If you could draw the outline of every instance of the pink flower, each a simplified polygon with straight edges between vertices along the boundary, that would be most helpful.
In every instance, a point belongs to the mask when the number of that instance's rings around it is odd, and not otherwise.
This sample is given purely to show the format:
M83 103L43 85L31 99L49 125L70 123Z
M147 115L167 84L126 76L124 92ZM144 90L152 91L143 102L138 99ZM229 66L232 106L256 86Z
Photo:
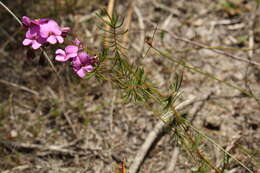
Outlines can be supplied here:
M23 45L26 46L27 46L31 45L33 49L38 49L42 44L46 42L46 39L45 39L41 37L39 37L39 26L37 25L33 25L35 26L31 26L26 33L26 37L23 41Z
M78 47L73 45L70 45L66 47L65 50L65 51L61 49L56 50L56 56L55 58L57 61L64 62L70 59L71 58L73 58L77 56L79 54L77 54L79 49Z
M33 20L26 16L22 16L22 22L25 28L28 29L26 33L26 37L23 42L23 45L27 46L31 45L33 49L38 49L42 44L47 43L47 42L51 44L62 43L64 42L64 38L66 34L70 29L71 28L65 27L61 27L53 20L49 19L45 19Z
M65 37L66 37L67 33L71 30L70 29L69 27L62 27L61 30L62 32L62 36Z
M64 42L64 38L60 35L62 35L62 31L58 24L53 20L47 20L49 21L44 22L46 23L40 24L40 36L47 39L45 40L51 44L56 44L57 42L62 43Z
M81 46L82 45L80 40L76 38L73 42L72 40L72 43L78 46Z
M49 20L51 19L39 19L33 20L26 16L23 16L22 18L22 22L24 26L24 27L28 28L34 25L39 25L45 23Z
M95 60L93 60L97 57L90 57L87 53L83 52L78 53L78 56L74 57L72 63L73 69L80 78L84 78L86 74L86 72L92 72L94 69Z
M92 57L87 54L87 53L83 51L83 47L80 41L81 40L75 39L76 40L72 41L73 45L68 45L64 50L60 49L57 49L55 53L56 53L56 57L54 58L58 61L63 62L70 60L68 59L72 59L72 65L73 69L79 77L83 78L86 74L86 72L92 72L94 69L94 65L95 65L97 61L97 57L96 56Z
M31 25L32 20L28 17L27 16L23 16L22 18L22 22L25 27L30 27Z

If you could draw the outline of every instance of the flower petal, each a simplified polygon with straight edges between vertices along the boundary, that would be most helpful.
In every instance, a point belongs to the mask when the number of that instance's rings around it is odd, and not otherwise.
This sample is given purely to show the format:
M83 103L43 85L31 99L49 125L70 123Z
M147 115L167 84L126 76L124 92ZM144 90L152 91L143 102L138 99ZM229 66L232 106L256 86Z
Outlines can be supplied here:
M57 55L55 58L56 61L64 62L68 60L64 57L66 56L61 55Z
M87 72L92 72L94 69L92 65L88 65L81 68L83 69L83 70Z
M69 53L71 54L67 54L67 58L72 58L77 57L77 53Z
M57 42L56 36L52 35L47 38L47 42L49 42L51 44L56 44Z
M64 38L61 36L56 36L56 40L57 39L59 43L63 43L64 42Z
M73 68L79 69L81 66L82 65L80 60L78 56L74 57L73 58L72 64Z
M79 49L78 47L73 45L70 45L65 48L65 52L68 54L77 53Z
M70 31L70 27L64 27L60 28L62 32L69 32Z
M81 41L80 40L76 38L74 41L71 42L79 46L81 43Z
M89 59L90 61L90 56L85 52L81 52L77 54L79 55L78 56L82 64L84 64L84 65L90 62Z
M84 78L85 76L85 72L82 68L80 69L76 72L77 74L80 78Z
M59 26L56 21L52 20L51 19L48 23L48 26L51 32L55 34L57 36L62 34L62 32Z
M37 26L31 26L33 27L29 27L28 31L26 33L26 38L30 38L37 37L39 34L38 35L39 31L39 27Z
M57 54L65 56L66 55L64 50L60 49L57 49L55 52L55 54Z
M26 46L30 45L32 42L32 40L28 39L24 39L23 41L23 45Z
M22 22L24 26L29 27L31 24L31 19L29 17L25 16L22 17Z
M36 50L37 49L41 46L41 44L34 40L32 42L32 48Z

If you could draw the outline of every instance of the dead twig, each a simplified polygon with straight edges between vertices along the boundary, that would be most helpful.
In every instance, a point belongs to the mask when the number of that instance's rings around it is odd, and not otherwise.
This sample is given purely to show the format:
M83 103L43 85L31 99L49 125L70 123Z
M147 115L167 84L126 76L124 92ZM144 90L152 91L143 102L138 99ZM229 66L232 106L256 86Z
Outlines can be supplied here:
M0 140L0 146L2 146L12 151L27 152L34 152L34 151L39 152L41 152L35 155L43 155L43 151L44 153L53 154L59 154L73 156L77 155L84 156L88 156L92 154L98 150L96 149L81 149L84 151L75 151L71 149L66 149L66 147L70 147L72 144L62 146L56 145L52 145L44 146L46 145L35 144L16 142L12 142L8 141Z
M93 12L89 14L83 16L79 18L79 23L82 23L94 17L96 17L97 14L100 13L101 10L99 9L97 10L96 10Z
M169 173L173 173L176 165L179 153L179 147L177 146L175 146L171 159L168 165L167 171L165 172Z
M139 169L147 154L151 147L154 143L159 137L162 137L163 133L164 130L168 123L170 124L173 121L172 114L173 113L169 112L163 116L163 119L167 121L167 124L165 122L161 121L158 122L155 127L154 130L149 133L145 141L137 153L135 158L129 170L130 173L134 173L138 172ZM188 106L198 102L204 102L200 104L203 104L206 99L207 101L212 94L211 91L209 94L205 94L205 95L199 98L192 97L186 101L176 106L176 111L179 111L183 109ZM177 156L178 154L174 153L177 155L173 155L172 161L176 162ZM173 170L175 166L170 167L170 165L167 170ZM173 151L176 152L178 151Z
M158 8L160 8L171 13L173 16L177 17L181 15L180 11L179 10L168 7L165 5L160 3L155 0L152 0L153 5Z
M189 122L190 120L191 124L193 123L199 112L204 106L206 101L210 99L213 94L214 93L210 92L205 94L200 98L202 98L201 101L194 104L192 109L189 111L190 118Z
M79 138L79 136L74 125L71 120L69 115L67 115L71 112L66 112L65 111L64 116L70 127L71 128L74 135L78 140Z
M259 2L258 4L257 2L256 7L253 11L253 13L251 17L251 19L249 23L249 27L250 27L248 35L249 35L249 50L247 59L251 62L254 54L255 41L254 43L255 38L254 31L255 33L255 28L257 16L257 14L256 14L259 7ZM250 86L248 77L249 73L250 65L249 63L246 68L245 74L244 78L245 86L248 90L248 91L252 93L252 90ZM255 68L254 65L253 68Z
M144 33L145 28L142 14L140 10L139 11L138 7L135 6L134 8L134 12L135 12L138 18L138 21L140 29L140 41L139 39L140 45L138 46L136 46L138 52L142 52L144 48L145 36L145 31Z
M115 0L109 0L109 2L107 8L107 12L110 17L112 17L114 8ZM106 31L110 31L110 26L108 25L106 25L105 28ZM109 35L109 33L107 32L105 32L105 40ZM104 42L104 46L106 47L109 43L105 41ZM108 21L108 16L106 16L105 15L104 20Z
M243 62L244 62L255 65L260 66L260 63L259 63L255 61L250 60L234 55L231 54L217 49L211 48L208 46L201 43L197 42L181 37L178 36L169 31L166 31L170 36L176 40L184 41L184 42L203 48L208 49L214 52L219 54L224 55L233 59L236 60Z
M0 83L2 83L6 85L12 86L13 87L26 91L34 95L39 96L39 93L36 91L31 89L24 86L23 86L13 83L0 79Z
M111 120L110 118L110 129L113 134L113 125L114 115L113 114L114 110L115 96L116 95L113 95L111 103L110 116Z
M129 4L127 12L127 16L125 21L124 30L129 30L131 26L132 18L133 10L135 3L136 0L133 0L129 2ZM123 36L123 42L126 46L127 45L128 37L128 32L126 32Z
M163 122L164 121L159 121L156 125L154 129L148 135L145 142L143 144L137 153L135 158L129 170L130 173L134 173L138 172L139 169L153 143L154 143L162 133L164 128L168 125ZM176 107L176 111L177 109L178 111L194 103L195 99L193 96L192 98L182 103ZM171 119L172 114L170 113L166 115L165 115L163 119Z

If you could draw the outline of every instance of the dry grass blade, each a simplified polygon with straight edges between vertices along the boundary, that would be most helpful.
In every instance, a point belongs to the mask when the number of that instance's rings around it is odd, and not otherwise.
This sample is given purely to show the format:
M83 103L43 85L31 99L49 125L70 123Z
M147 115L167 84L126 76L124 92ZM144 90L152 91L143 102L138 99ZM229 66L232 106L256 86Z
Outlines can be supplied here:
M168 33L171 37L177 40L180 40L190 44L192 44L196 46L198 46L202 48L208 49L216 53L224 55L233 59L236 60L244 62L255 65L260 66L260 63L259 63L255 61L251 61L247 59L234 55L231 54L220 50L216 49L213 48L213 49L208 46L201 43L197 42L181 37L178 36L169 31L162 30Z
M13 83L0 79L0 82L6 85L7 85L20 89L28 92L36 96L39 96L39 93L36 91L31 89L24 86L23 86Z

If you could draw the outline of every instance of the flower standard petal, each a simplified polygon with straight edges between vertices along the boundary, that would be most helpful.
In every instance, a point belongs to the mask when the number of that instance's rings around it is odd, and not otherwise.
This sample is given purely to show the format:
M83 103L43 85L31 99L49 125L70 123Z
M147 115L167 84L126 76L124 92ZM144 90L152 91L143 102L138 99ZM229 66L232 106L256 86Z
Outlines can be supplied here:
M68 59L71 58L77 57L77 53L71 53L66 55Z
M90 60L90 56L85 52L81 52L79 54L78 52L78 56L80 61L83 65L89 64Z
M57 36L62 34L62 33L61 29L57 23L58 22L53 21L55 20L50 20L48 23L49 28L52 33Z
M46 38L50 35L60 36L62 33L62 32L58 24L53 20L47 20L47 21L41 24L40 25L40 35L44 38Z
M22 17L22 22L25 27L29 27L31 24L31 19L29 17L25 16Z
M68 54L77 53L79 49L78 47L73 45L70 45L65 48L65 52Z

